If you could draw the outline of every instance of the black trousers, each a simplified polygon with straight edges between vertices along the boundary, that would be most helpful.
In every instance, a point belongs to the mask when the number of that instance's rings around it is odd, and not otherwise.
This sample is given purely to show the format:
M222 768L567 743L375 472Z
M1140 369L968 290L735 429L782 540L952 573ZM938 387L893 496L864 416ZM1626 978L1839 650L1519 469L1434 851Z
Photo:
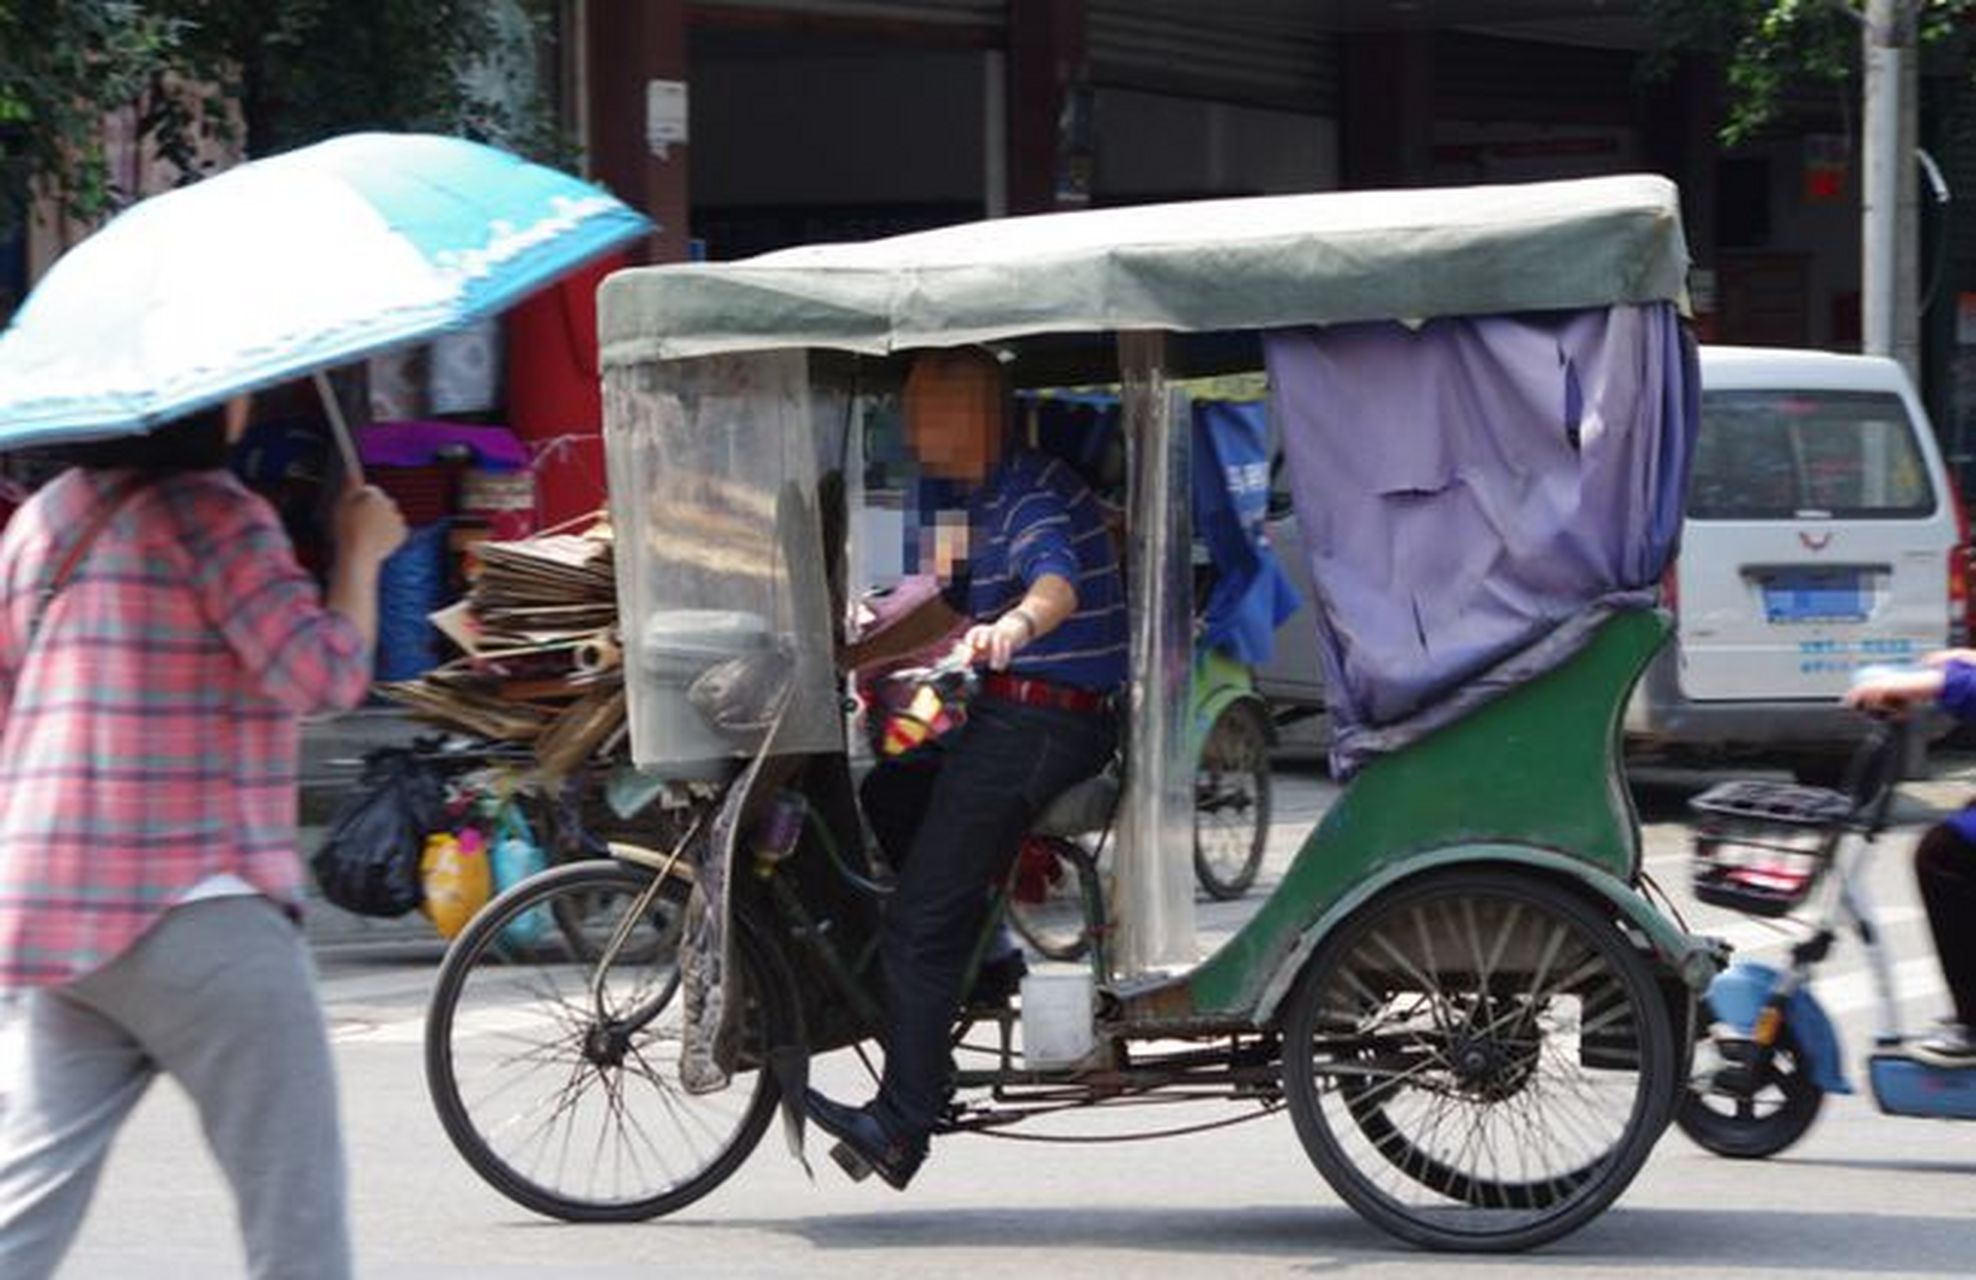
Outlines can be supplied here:
M880 957L886 992L885 1063L875 1112L895 1138L914 1139L930 1130L947 1099L952 1068L949 1040L968 961L985 928L991 892L1006 879L1023 835L1044 806L1072 784L1096 774L1113 754L1117 734L1112 717L1035 707L984 696L974 700L964 725L920 748L879 764L860 789L866 817L898 873L897 887L886 905L880 932Z
M1918 844L1914 860L1916 876L1957 1019L1965 1026L1976 1030L1976 847L1947 822L1930 827Z

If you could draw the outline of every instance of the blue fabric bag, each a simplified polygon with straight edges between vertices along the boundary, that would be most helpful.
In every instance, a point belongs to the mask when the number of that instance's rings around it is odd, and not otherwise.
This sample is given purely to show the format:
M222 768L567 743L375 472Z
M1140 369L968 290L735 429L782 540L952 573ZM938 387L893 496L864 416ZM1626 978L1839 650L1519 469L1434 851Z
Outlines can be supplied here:
M1270 660L1276 628L1299 608L1299 596L1268 545L1265 529L1270 481L1270 455L1266 406L1260 402L1202 401L1193 413L1193 510L1196 536L1208 544L1216 579L1203 608L1202 645L1221 650L1242 663L1259 664Z

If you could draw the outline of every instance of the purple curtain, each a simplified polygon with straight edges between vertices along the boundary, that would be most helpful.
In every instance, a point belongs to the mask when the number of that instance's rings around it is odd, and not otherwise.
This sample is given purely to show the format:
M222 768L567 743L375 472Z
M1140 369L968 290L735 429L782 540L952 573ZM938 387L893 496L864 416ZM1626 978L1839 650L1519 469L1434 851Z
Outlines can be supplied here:
M1265 353L1313 585L1336 766L1349 773L1368 755L1405 743L1408 723L1439 724L1471 679L1595 607L1646 605L1676 546L1691 445L1699 413L1694 351L1671 304L1499 317L1440 319L1416 328L1389 322L1276 332L1265 338Z

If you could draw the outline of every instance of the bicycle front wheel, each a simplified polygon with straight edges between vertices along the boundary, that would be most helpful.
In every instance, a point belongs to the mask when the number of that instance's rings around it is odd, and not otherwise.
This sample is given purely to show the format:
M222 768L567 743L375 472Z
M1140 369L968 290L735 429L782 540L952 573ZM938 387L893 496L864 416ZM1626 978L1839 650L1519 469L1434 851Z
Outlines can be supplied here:
M1101 928L1110 897L1109 874L1101 871L1093 854L1082 845L1069 838L1033 834L1025 837L1005 891L1006 917L1017 934L1036 952L1049 960L1076 961L1088 954L1094 925L1092 912L1100 912L1095 924ZM1090 899L1095 893L1101 900L1095 904Z
M1198 882L1213 899L1230 900L1241 897L1252 886L1263 860L1270 826L1271 788L1267 722L1259 706L1247 701L1234 703L1221 712L1202 743L1196 777L1194 863Z
M759 1141L775 1110L779 1094L767 1064L770 986L758 945L744 930L736 942L737 971L727 974L729 998L742 1000L735 1076L723 1090L691 1094L680 1084L681 1006L678 962L687 887L641 868L604 861L558 866L529 879L487 905L455 942L441 967L427 1019L425 1052L428 1088L448 1137L479 1176L507 1197L536 1212L571 1221L630 1221L671 1214L724 1182Z
M1731 1158L1763 1159L1789 1148L1807 1132L1822 1108L1824 1092L1811 1077L1810 1067L1790 1026L1786 1023L1761 1067L1752 1064L1759 1056L1755 1045L1747 1039L1718 1042L1711 1038L1700 1046L1701 1053L1715 1061L1698 1064L1690 1085L1677 1106L1675 1121L1682 1131L1708 1151ZM1703 1022L1712 1023L1712 1013L1704 1006Z

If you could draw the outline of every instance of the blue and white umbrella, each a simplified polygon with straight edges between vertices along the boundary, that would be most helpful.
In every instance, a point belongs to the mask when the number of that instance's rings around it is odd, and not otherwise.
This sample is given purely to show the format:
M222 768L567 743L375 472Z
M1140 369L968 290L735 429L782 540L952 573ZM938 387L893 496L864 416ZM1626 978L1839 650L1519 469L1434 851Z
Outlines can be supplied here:
M228 398L471 324L597 257L654 230L649 219L594 185L485 145L439 135L353 134L239 166L191 186L142 200L70 251L49 270L0 337L0 449L135 434Z

